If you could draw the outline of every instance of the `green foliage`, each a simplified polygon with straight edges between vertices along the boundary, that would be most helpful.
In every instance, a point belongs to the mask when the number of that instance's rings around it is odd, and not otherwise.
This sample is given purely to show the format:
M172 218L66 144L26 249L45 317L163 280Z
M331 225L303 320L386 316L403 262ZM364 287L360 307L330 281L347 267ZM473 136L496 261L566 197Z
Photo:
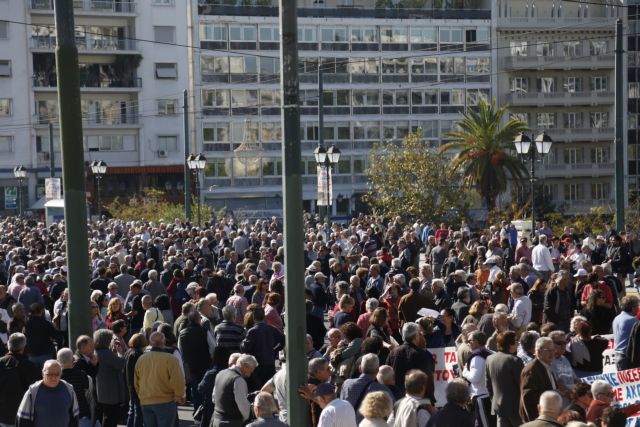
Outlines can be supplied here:
M508 104L497 109L495 99L489 105L482 99L478 102L477 111L473 109L467 109L462 119L455 124L460 129L450 132L445 136L455 141L442 145L440 153L452 152L456 154L451 161L450 169L453 174L462 174L463 182L467 188L474 189L483 197L489 210L494 209L497 196L506 191L508 179L513 178L518 186L529 176L526 168L520 160L512 154L513 139L520 133L527 130L526 123L516 119L510 119L505 125L501 126L502 119L506 113Z
M401 0L397 3L397 7L401 9L421 9L425 8L427 1L428 0Z
M376 0L375 7L377 9L386 9L393 8L394 6L391 0Z
M178 204L170 202L167 198L165 192L157 189L147 189L145 193L144 197L135 196L125 200L120 198L115 199L104 208L114 217L128 221L133 220L143 220L155 222L172 222L176 219L185 220L185 213L184 204ZM201 207L201 214L203 222L209 221L211 217L220 218L224 215L224 208L218 211L204 203ZM192 222L197 222L197 201L194 197L192 200Z
M370 206L373 212L378 212L389 219L399 216L408 221L423 219L437 222L442 220L451 221L465 217L471 197L452 182L447 172L448 167L446 158L439 154L433 153L427 148L422 140L420 130L407 136L399 146L392 142L377 144L371 152L368 173L370 190L364 197L365 202Z

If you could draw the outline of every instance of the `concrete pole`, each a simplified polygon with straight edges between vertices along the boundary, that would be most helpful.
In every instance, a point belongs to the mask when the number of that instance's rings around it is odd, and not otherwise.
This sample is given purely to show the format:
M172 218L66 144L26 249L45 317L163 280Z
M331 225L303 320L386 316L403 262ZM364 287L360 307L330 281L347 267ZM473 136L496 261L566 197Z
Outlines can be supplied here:
M54 154L53 127L53 123L49 122L49 148L50 154L49 152L50 170L50 177L53 178L55 177L55 169Z
M303 242L301 157L298 65L297 26L297 9L296 0L279 0L281 79L283 112L282 117L283 198L284 236L286 287L285 285L286 368L289 387L287 393L288 424L292 426L303 426L307 424L308 415L307 402L298 395L297 387L306 382L307 364L303 349L306 341L306 316L304 288L304 265Z
M78 52L75 45L73 0L55 0L55 17L57 44L55 52L58 84L58 98L62 167L62 180L64 187L64 209L69 291L69 326L70 343L73 347L79 335L92 335L89 277L89 263L87 237L87 210L84 155L78 61Z
M185 222L191 222L191 202L190 179L190 170L186 159L190 156L189 133L188 91L184 90L183 95L183 113L184 135L184 192L185 214Z

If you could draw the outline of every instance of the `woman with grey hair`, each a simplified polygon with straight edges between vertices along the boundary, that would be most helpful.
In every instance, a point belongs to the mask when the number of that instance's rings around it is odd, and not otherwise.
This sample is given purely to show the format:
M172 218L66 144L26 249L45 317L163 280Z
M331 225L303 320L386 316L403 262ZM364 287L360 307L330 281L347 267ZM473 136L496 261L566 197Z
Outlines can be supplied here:
M124 372L125 366L125 359L119 356L117 349L110 350L110 345L113 338L113 332L106 329L100 329L95 331L93 337L95 344L96 355L98 360L98 368L96 380L97 401L103 407L102 427L117 427L119 416L119 406L127 401Z

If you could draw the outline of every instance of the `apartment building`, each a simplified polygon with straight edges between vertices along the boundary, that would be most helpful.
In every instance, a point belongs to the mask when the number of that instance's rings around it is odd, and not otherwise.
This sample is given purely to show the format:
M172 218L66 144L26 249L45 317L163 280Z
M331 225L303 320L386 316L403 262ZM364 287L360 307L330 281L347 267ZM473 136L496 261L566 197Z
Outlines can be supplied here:
M437 148L462 111L475 105L480 98L490 99L493 92L491 57L490 3L468 3L466 10L447 8L429 1L421 9L388 8L371 0L340 3L330 0L308 1L298 3L300 97L304 209L317 213L317 168L313 152L323 131L325 148L334 143L343 153L333 172L333 215L342 216L361 209L361 196L367 189L366 170L373 145L382 141L399 141L411 130L422 128L426 148ZM196 51L194 81L199 113L196 122L197 138L208 160L203 189L206 203L242 212L280 212L282 190L279 45L277 2L269 0L238 2L199 1L197 39L200 50ZM323 70L324 127L318 129L318 67Z
M110 0L79 0L74 2L76 44L79 51L85 161L102 160L109 164L108 172L102 182L104 195L108 197L123 196L129 197L147 187L159 187L178 194L182 189L182 92L188 85L187 14L188 3L169 0L130 1ZM56 45L53 8L53 0L0 1L0 15L13 22L0 22L0 144L0 187L15 187L12 168L19 163L28 169L28 186L23 190L25 207L29 207L42 197L50 158L48 124L54 123L54 158L58 174L61 162L58 126L57 85L54 50ZM0 190L0 212L12 213L2 201L5 192ZM88 170L88 192L93 193L93 181Z
M497 99L510 105L510 114L524 120L535 133L546 132L554 142L549 154L538 163L536 173L544 182L544 191L551 196L557 211L571 213L588 211L592 207L605 205L614 209L614 138L615 112L614 105L615 77L614 72L615 20L624 16L625 8L607 4L597 5L592 2L567 2L548 0L495 0L493 21L497 48Z
M627 45L627 82L628 86L627 101L628 114L627 141L627 173L629 200L630 206L636 207L639 200L640 192L640 15L640 3L635 0L630 2L627 11L628 26L625 32Z

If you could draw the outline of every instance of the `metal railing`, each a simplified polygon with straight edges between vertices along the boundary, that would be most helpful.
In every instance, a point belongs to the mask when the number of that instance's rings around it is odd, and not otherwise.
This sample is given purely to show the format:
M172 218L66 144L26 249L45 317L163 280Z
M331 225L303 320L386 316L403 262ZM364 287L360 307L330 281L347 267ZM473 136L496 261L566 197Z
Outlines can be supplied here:
M97 39L92 38L88 40L83 37L76 37L76 45L79 50L102 51L126 51L137 50L137 44L135 40L111 38ZM54 49L57 45L57 40L55 37L43 36L33 36L30 40L30 46L34 49Z
M80 11L96 13L135 13L137 5L135 1L105 0L74 0L73 4L76 13ZM30 4L31 10L36 10L53 11L54 0L31 0Z
M142 79L138 77L131 79L101 79L99 78L95 79L80 75L80 87L83 88L142 88ZM33 77L33 86L41 88L53 88L57 87L57 80L55 74L40 74Z

